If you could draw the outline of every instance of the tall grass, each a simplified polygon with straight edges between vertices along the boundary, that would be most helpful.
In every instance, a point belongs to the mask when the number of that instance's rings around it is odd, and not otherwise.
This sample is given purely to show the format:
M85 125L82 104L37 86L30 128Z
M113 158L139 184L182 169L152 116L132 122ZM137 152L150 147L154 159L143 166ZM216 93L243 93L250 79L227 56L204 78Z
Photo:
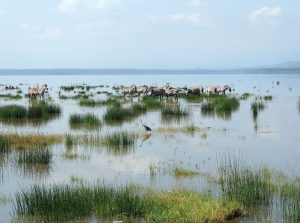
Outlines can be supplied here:
M115 217L124 218L128 217L143 218L148 222L164 222L168 223L191 222L224 222L238 216L240 209L236 203L215 200L211 198L198 193L185 191L159 192L149 191L133 186L128 186L116 188L100 185L89 185L84 183L70 185L34 186L28 190L23 190L15 195L14 208L18 215L38 216L44 221L59 221L74 220L94 215L98 217Z
M228 98L227 96L216 96L216 97L209 101L202 104L201 109L201 113L205 116L214 116L215 114L220 117L223 118L227 119L231 117L232 112L237 111L240 105L238 98L232 97Z
M228 155L218 160L218 167L219 175L221 186L223 196L227 199L236 201L241 203L246 206L261 205L268 205L271 200L273 193L274 188L271 182L270 176L266 174L263 168L258 168L254 169L246 166L242 158L231 155Z
M14 100L18 100L22 99L22 96L18 94L17 95L7 94L0 94L0 98L9 99Z
M10 151L10 145L11 147L10 143L9 138L5 135L0 135L0 154L6 153Z
M103 140L104 145L105 145L110 149L109 152L111 152L116 155L122 155L127 153L133 149L136 144L137 136L136 134L127 132L114 132L116 133L109 134L104 137Z
M262 111L266 108L265 107L264 103L259 101L256 101L251 104L252 115L255 122L257 120L258 112Z
M164 116L175 116L179 117L181 116L185 116L189 115L189 113L187 109L186 108L182 108L180 104L174 104L176 105L170 104L172 105L164 105L161 109L161 115Z
M148 109L159 109L161 105L161 102L157 99L151 96L145 96L143 97L143 101L142 101L144 106Z
M10 148L19 150L24 149L33 149L41 147L45 147L53 145L61 142L62 141L62 137L61 136L53 135L30 135L11 134L8 134L4 135L0 135L0 144L3 145L8 145L9 147Z
M73 128L92 128L90 129L98 128L101 126L101 122L99 118L95 115L93 114L72 114L69 119L69 123L72 129Z
M0 109L0 118L3 119L9 120L10 119L38 119L47 118L52 115L57 115L61 113L61 109L58 105L50 104L49 104L45 102L40 102L36 104L27 108L25 106L15 105L9 105L1 106Z
M145 106L138 103L134 103L131 107L127 108L122 107L120 104L109 107L104 115L104 120L109 123L120 122L128 120L135 118L144 113L148 110L147 109Z
M28 150L22 150L17 158L17 162L20 164L37 164L48 165L52 163L52 159L53 155L51 151L47 148L36 148L38 149Z

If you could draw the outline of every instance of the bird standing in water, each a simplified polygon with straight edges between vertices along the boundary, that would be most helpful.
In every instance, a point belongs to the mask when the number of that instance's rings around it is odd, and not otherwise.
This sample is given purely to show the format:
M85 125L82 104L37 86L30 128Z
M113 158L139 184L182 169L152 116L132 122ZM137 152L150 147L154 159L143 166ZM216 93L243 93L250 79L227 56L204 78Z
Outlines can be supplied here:
M142 125L148 133L149 130L151 132L152 131L151 128L144 124L140 118L140 121Z

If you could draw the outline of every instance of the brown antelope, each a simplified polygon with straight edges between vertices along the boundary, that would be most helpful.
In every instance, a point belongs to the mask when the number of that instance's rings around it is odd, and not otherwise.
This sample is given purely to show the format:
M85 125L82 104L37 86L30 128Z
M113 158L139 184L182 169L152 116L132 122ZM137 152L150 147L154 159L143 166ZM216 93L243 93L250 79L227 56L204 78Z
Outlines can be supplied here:
M29 97L35 97L40 96L40 98L44 97L44 94L47 89L48 89L47 84L43 84L41 88L37 87L38 88L29 88L29 89L28 93Z

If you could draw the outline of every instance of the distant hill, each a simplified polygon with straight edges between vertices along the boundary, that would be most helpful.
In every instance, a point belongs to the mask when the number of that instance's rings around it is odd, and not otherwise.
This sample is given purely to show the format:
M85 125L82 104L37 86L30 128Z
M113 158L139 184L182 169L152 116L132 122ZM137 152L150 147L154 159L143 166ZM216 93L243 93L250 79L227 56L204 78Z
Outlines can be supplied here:
M280 63L275 65L274 67L285 68L300 68L300 61L288 61L286 62Z

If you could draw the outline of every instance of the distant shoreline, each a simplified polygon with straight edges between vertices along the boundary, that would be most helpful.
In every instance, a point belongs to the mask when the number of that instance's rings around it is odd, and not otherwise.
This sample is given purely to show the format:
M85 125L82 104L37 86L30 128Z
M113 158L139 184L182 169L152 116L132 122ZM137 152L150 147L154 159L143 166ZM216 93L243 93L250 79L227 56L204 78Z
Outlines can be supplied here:
M0 69L0 76L15 75L176 75L191 74L195 75L206 74L300 74L300 68L260 68L238 69L75 69L70 68L66 69Z

